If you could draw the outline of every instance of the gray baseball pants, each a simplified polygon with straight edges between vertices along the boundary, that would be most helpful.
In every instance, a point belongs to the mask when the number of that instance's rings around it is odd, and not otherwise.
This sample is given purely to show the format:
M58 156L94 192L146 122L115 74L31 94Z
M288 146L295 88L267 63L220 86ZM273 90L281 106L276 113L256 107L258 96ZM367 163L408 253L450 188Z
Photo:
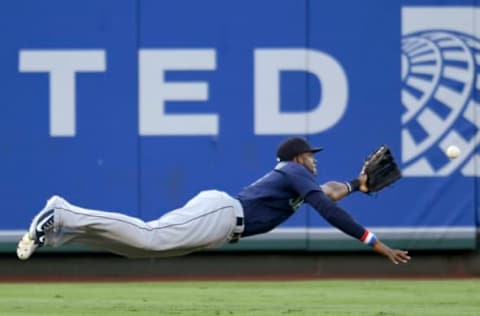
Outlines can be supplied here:
M83 245L129 257L163 257L178 256L205 249L218 247L237 237L243 230L243 211L240 202L236 199L221 191L210 190L201 192L189 201L182 207L169 212L155 220L147 222L137 218L118 213L86 209L71 204L61 197L55 196L48 201L46 207L54 208L54 228L46 233L46 240L45 244L54 247L72 243Z

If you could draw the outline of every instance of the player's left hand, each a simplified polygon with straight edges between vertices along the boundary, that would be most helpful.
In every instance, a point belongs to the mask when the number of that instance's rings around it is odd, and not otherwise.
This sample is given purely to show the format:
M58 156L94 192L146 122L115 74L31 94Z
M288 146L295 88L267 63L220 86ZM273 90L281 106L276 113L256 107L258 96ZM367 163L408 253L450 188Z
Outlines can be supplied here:
M402 177L401 172L388 146L382 145L368 156L364 162L360 174L362 175L366 175L365 186L362 191L365 192L377 192L390 185Z
M367 174L363 173L359 173L361 174L358 177L358 179L360 183L359 190L365 193L369 192L368 183L368 178Z

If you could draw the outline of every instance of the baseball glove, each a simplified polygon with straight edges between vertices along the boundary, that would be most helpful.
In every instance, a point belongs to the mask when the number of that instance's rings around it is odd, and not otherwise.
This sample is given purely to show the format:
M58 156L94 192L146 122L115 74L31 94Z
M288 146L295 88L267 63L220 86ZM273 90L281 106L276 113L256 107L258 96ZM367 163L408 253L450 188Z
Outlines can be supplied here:
M361 173L367 175L367 182L368 192L377 192L401 178L401 172L394 159L388 146L382 145L368 156L365 161L362 168Z

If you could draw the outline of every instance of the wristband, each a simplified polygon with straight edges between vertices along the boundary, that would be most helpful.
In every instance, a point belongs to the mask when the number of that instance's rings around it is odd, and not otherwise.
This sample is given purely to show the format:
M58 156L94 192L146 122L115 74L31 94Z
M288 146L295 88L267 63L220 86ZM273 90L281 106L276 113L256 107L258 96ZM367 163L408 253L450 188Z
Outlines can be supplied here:
M348 192L351 193L359 190L360 186L360 181L358 179L354 179L348 182L345 182L345 184L347 187Z
M371 246L375 246L374 245L377 240L377 238L375 234L367 230L365 230L365 231L361 238L360 239L363 243Z

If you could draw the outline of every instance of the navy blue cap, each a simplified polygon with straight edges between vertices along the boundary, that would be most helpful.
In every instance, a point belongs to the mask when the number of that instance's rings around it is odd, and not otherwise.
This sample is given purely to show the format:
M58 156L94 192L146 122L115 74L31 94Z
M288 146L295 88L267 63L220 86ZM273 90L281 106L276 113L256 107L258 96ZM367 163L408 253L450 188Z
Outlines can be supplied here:
M311 147L309 143L303 138L299 137L293 137L287 139L280 144L277 150L277 157L279 161L290 161L296 156L303 153L307 152L316 153L322 150L324 148L316 147Z

